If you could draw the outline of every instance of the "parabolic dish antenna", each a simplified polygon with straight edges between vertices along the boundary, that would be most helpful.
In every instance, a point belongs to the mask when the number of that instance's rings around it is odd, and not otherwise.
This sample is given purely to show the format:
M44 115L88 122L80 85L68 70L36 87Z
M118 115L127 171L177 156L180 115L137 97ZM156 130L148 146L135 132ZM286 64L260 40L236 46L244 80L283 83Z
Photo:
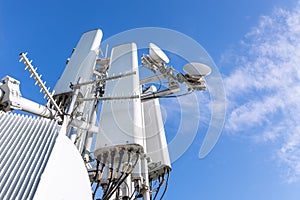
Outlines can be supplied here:
M210 74L211 73L211 69L210 67L206 65L201 63L192 62L187 64L183 67L184 72L186 72L189 76L193 77L197 77L206 76Z
M150 43L149 46L149 50L150 48L149 53L150 57L156 62L159 63L166 62L164 63L169 63L169 59L165 53L156 45L154 43Z

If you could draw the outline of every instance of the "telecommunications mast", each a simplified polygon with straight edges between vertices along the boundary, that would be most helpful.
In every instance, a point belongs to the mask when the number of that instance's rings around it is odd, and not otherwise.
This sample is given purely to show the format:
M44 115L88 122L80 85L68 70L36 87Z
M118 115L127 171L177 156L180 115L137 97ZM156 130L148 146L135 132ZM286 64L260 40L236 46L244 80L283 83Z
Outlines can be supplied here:
M41 105L22 97L19 88L20 82L8 76L2 79L0 86L0 126L2 131L0 147L1 152L5 152L0 160L4 159L0 164L1 173L0 186L5 189L0 192L0 199L69 199L97 199L102 200L125 199L132 199L154 200L158 198L162 199L166 191L171 170L171 164L160 105L159 98L176 96L176 93L187 91L186 94L196 91L206 91L206 84L205 77L211 73L211 68L204 64L192 62L183 66L184 73L175 71L172 66L166 65L170 62L168 56L154 43L149 43L149 54L142 54L141 59L141 65L153 73L149 76L141 79L138 55L138 46L134 43L127 43L113 47L109 56L101 57L100 45L103 32L99 29L84 33L72 53L62 74L55 85L52 93L27 57L27 53L20 53L21 60L34 78L47 99L47 105ZM22 110L38 116L38 118L30 117L23 115L14 115L6 113L13 110ZM155 87L154 82L163 79L168 83L163 89ZM153 182L158 182L158 186L154 187Z

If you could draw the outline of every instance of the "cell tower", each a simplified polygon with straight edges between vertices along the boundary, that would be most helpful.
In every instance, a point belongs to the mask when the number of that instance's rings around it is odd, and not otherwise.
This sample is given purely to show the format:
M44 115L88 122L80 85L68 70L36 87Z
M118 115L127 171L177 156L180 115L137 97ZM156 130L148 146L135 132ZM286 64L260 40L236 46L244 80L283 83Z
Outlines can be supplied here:
M0 87L0 199L97 199L101 200L128 199L154 200L158 198L162 199L167 189L169 176L172 168L169 155L160 105L159 98L173 95L181 91L182 85L189 91L201 91L206 90L205 76L210 75L211 69L202 63L187 63L183 69L186 74L175 71L172 67L167 65L169 58L159 47L152 43L149 44L149 54L142 55L141 62L143 66L153 72L152 76L141 79L139 75L140 70L137 45L133 43L128 43L113 47L109 56L101 56L100 44L103 32L99 29L84 33L72 53L62 74L51 93L25 52L20 54L20 60L39 86L47 99L47 105L42 105L22 97L19 87L20 82L8 76L2 79ZM167 81L167 87L161 90L156 88L153 82L163 79ZM35 115L11 114L11 110L22 110ZM152 182L159 182L158 186L154 188Z

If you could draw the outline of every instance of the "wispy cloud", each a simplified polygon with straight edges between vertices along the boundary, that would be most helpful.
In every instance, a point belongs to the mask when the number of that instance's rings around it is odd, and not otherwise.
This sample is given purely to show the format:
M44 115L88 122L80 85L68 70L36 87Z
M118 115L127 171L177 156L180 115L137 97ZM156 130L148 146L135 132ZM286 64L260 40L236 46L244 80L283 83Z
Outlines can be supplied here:
M224 81L229 105L228 108L228 117L226 125L226 130L231 132L240 133L250 132L255 139L262 142L276 141L279 145L275 153L277 159L284 168L286 173L287 181L294 182L300 180L300 0L293 9L289 10L278 8L274 9L273 13L268 16L261 16L258 26L254 28L246 36L241 46L243 47L242 53L232 53L232 50L229 55L235 55L230 61L234 60L236 66L232 73L227 76ZM251 131L253 129L257 130L255 132ZM257 132L258 128L262 131Z

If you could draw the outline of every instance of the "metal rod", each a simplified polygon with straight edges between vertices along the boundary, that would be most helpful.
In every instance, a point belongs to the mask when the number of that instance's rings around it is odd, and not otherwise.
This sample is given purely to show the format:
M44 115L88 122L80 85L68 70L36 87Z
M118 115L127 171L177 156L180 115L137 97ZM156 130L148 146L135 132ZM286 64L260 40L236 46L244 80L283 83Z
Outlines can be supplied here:
M75 89L75 90L72 95L71 101L69 105L68 112L67 110L67 114L64 118L64 120L67 121L65 122L69 124L72 113L73 114L76 101L78 96L79 90L80 89ZM68 135L70 132L70 128L71 128L70 126L68 127L67 128L66 134Z
M80 83L73 85L71 85L71 89L85 85L94 84L100 82L101 82L117 79L133 75L137 74L136 73L136 71L128 73L127 73L114 76L110 77L102 78L104 79L99 79L91 81L87 81L87 82Z
M142 194L143 196L143 200L150 200L149 183L149 177L148 168L147 161L145 157L147 156L144 155L142 156L141 157L141 162L142 174L144 179L144 183L145 189Z
M78 99L79 102L88 101L100 100L104 101L111 100L120 100L135 99L140 98L140 96L138 95L134 95L132 96L122 96L108 97L104 97L88 98L82 98Z
M89 151L90 153L91 151L91 149L93 141L93 134L98 132L98 129L97 132L88 132L85 139L84 143L85 149ZM92 110L90 114L91 117L89 123L93 125L97 124L96 123L97 117L98 104L99 106L98 102L94 102L96 103L94 104Z
M70 102L68 110L67 114L69 115L73 115L72 114L74 111L75 104L79 93L79 89L75 89L75 90L72 95L71 104Z
M145 83L153 82L160 79L164 78L166 76L164 74L161 74L153 76L140 80L140 85L147 84Z
M143 101L155 98L163 97L168 95L176 93L180 91L180 88L177 86L173 86L171 89L171 87L167 89L157 92L152 93L148 93L141 96L141 100Z
M93 124L88 123L77 119L72 119L70 122L71 125L80 129L83 130L90 132L98 132L98 130L99 128Z
M20 100L21 110L40 116L52 119L55 119L61 121L61 118L58 116L56 114L57 111L51 109L37 103L32 101L25 98L21 98Z

